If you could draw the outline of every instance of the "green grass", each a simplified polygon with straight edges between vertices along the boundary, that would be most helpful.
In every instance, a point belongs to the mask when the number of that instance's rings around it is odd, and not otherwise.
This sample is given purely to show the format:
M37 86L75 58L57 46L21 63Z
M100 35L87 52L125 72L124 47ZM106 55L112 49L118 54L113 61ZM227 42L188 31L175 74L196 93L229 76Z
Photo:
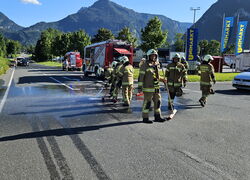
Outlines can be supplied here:
M47 61L45 62L40 62L36 64L47 66L56 67L61 67L62 65L62 64L58 62Z
M0 56L0 75L5 74L8 69L9 69L9 63L10 63L8 59L2 58Z
M221 82L228 81L232 81L236 75L240 74L238 73L215 73L216 79L217 81ZM200 76L196 75L188 75L188 81L191 82L199 82L200 80ZM138 79L139 73L139 69L135 69L134 78L137 79ZM160 73L161 77L163 74L163 73L161 70Z

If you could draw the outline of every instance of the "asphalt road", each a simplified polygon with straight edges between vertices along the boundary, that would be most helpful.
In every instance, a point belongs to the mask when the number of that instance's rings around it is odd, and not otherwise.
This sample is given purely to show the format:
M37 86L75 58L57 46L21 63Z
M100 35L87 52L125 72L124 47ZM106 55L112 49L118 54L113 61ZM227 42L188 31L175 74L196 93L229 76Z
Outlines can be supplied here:
M201 95L198 83L189 83L185 91L185 95L175 101L178 112L173 120L165 123L154 123L150 125L141 123L141 115L142 97L134 98L131 108L124 108L120 103L114 104L108 100L102 103L102 98L106 93L102 83L92 78L84 78L80 72L63 72L58 69L32 65L28 68L19 67L15 70L11 69L7 74L1 77L4 87L0 89L0 169L1 179L82 179L86 180L97 179L131 180L138 179L190 179L194 180L213 179L250 179L250 91L238 91L233 88L230 83L219 83L215 85L216 94L209 97L208 104L205 108L201 108L198 101ZM163 100L163 115L167 116L167 97L166 92L162 92ZM9 84L12 75L13 79Z

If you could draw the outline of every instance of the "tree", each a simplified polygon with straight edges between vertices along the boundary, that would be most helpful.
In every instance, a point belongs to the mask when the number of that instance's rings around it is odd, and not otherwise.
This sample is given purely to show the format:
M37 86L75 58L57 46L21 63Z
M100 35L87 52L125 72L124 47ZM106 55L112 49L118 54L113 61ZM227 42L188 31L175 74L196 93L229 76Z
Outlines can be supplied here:
M17 41L11 40L7 40L6 47L6 51L8 56L12 56L12 57L16 55L19 51L20 52L22 45Z
M141 47L144 52L145 52L150 49L156 49L160 47L166 42L167 36L167 31L162 32L162 24L161 20L157 17L152 18L154 19L150 19L145 28L141 30L141 36L142 42Z
M235 44L232 44L228 46L224 52L224 54L234 54L235 52Z
M200 56L204 56L204 55L208 54L209 48L208 50L208 46L209 42L206 40L202 40L199 42Z
M110 39L114 39L114 36L112 32L110 32L112 31L104 28L100 28L102 29L99 29L97 34L93 36L95 37L92 39L92 43L100 42L105 41Z
M5 39L1 33L0 34L0 57L4 57L6 54L6 46Z
M175 39L174 48L176 52L184 52L185 50L184 44L183 35L182 33L176 33Z
M215 55L220 55L220 42L215 40L211 40L208 45L208 54Z
M69 47L73 50L79 51L82 57L83 55L84 57L84 50L85 46L89 45L90 44L91 44L90 36L84 31L82 30L74 32L73 32L71 36L70 37L70 42L71 42Z
M61 34L61 32L55 29L49 28L41 33L41 37L40 38L37 42L37 44L35 50L35 56L38 62L39 61L44 61L52 59L54 53L53 44L55 40L55 38Z
M130 43L135 47L136 45L137 38L133 36L133 35L128 27L123 28L120 32L119 32L117 37L116 38L120 40L126 41Z

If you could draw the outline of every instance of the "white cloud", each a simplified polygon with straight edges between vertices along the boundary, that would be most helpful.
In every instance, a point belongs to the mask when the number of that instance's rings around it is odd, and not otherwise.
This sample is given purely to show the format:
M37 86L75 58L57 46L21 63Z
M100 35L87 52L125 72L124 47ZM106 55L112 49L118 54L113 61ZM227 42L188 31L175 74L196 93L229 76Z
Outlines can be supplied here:
M37 0L21 0L22 2L28 4L28 3L37 5L41 5L41 3Z

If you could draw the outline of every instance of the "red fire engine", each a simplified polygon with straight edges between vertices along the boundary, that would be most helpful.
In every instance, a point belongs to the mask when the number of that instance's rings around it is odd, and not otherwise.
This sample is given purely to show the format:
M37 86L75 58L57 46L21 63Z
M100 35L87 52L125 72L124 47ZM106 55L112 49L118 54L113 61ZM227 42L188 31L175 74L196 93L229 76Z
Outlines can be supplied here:
M85 76L89 76L88 75L93 73L98 77L103 77L105 69L115 60L116 60L121 56L122 56L126 55L129 59L130 63L133 64L133 49L132 45L126 42L119 40L109 40L102 42L93 44L85 47L84 54L83 73L84 71Z
M67 52L65 55L64 60L62 66L63 70L78 70L82 71L83 61L81 57L80 56L80 52Z

